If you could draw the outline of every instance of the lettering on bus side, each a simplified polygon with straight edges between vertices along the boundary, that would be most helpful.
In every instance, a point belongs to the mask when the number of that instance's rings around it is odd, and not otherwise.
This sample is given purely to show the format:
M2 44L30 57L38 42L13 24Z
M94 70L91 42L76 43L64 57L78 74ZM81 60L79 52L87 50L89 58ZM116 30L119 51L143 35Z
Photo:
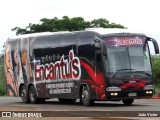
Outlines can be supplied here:
M68 80L79 80L81 76L81 71L80 62L79 58L74 56L74 54L73 50L70 50L69 53L69 59L64 59L64 55L62 56L60 60L55 62L55 63L52 62L48 64L43 64L45 65L41 64L35 64L35 80L38 81L45 80L49 82L50 81L55 81L59 80L57 81Z

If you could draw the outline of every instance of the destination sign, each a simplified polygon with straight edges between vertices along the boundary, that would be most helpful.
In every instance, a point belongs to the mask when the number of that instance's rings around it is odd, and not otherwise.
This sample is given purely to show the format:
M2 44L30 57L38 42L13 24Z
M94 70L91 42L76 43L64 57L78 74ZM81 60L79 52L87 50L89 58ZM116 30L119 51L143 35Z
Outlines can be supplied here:
M106 41L107 45L107 47L114 47L129 46L143 46L145 42L145 37L111 37L103 39Z

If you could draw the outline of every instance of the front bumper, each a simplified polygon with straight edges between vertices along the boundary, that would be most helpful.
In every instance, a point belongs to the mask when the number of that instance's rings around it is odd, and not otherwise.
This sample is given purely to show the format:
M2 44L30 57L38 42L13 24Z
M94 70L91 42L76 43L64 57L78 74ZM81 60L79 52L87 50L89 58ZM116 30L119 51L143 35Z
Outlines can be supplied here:
M153 96L153 90L124 90L122 91L112 91L114 92L110 91L108 92L107 90L106 95L106 100L115 100L130 99L134 99L145 98L149 98ZM148 91L152 91L152 93L145 93Z

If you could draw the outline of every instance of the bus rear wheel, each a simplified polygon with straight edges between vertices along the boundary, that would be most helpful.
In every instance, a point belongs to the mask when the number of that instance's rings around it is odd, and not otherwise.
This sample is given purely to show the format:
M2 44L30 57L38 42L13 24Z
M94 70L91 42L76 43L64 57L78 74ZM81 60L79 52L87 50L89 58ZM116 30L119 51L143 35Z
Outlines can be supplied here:
M126 105L132 105L132 104L134 101L134 99L125 99L121 101Z
M32 104L43 103L45 102L45 98L38 98L37 95L35 88L32 84L29 89L29 99Z
M93 104L94 102L95 101L91 99L91 95L88 87L87 86L83 86L83 87L81 91L81 96L80 100L84 106L89 106Z
M21 94L22 102L25 103L29 103L29 97L27 93L27 91L25 87L26 86L22 86L21 90Z

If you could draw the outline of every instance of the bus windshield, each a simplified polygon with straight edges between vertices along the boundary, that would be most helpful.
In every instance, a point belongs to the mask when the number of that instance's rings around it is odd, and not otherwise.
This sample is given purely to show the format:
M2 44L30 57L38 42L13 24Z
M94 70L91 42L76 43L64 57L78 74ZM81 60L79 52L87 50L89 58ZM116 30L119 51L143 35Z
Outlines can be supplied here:
M151 77L152 73L151 69L151 65L150 61L149 52L148 44L146 44L145 47L141 47L137 46L131 47L112 47L107 49L107 61L106 59L107 65L106 63L107 76L111 78L125 78L140 77L138 78L147 77Z

